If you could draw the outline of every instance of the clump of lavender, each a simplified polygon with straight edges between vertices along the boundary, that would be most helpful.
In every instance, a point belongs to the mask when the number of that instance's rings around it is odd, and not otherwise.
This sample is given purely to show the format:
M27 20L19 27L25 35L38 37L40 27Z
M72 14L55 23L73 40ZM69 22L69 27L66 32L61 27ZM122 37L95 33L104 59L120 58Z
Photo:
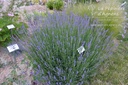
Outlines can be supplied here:
M92 24L98 24L97 20L92 21L89 17L85 15L84 17L78 16L72 13L70 14L66 14L65 12L59 13L55 12L54 14L48 14L45 18L40 16L35 17L33 23L30 19L29 23L32 28L36 29L33 33L28 39L27 44L23 44L24 47L27 53L27 55L31 62L35 71L35 74L34 74L36 81L40 81L46 84L47 85L84 85L89 82L92 76L96 75L98 67L99 67L104 60L108 58L112 51L112 41L111 34L109 37L107 34L107 30L103 30L105 28L98 26ZM79 54L77 50L80 46L82 46L86 49L83 53Z

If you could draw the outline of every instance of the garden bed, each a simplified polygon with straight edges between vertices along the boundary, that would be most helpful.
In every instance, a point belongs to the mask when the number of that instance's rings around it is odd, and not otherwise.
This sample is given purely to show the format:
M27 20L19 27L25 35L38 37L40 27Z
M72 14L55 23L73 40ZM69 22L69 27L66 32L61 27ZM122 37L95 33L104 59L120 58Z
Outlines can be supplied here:
M84 0L80 3L87 1L87 3L91 3L92 5L88 4L78 4L80 0L76 0L76 4L70 2L68 3L69 7L62 9L63 5L63 2L58 0L54 1L54 0L44 5L35 4L31 3L31 5L27 6L21 6L15 9L7 14L9 18L4 17L8 20L12 20L10 24L14 23L16 25L17 33L22 33L20 34L13 34L13 36L7 36L15 41L10 44L10 43L4 47L0 46L0 85L60 85L86 85L84 84L93 85L120 85L122 84L127 85L128 83L127 78L128 80L127 74L128 75L127 69L128 65L128 56L127 49L128 51L127 43L128 39L127 24L123 17L128 15L123 15L124 10L115 10L111 11L104 8L105 7L120 7L120 2L113 2L117 4L112 5L108 2L101 2L97 0ZM20 50L17 51L17 54L9 53L6 47L15 43L19 44ZM107 13L113 13L113 12L117 13L116 20L115 20L115 15L105 15ZM27 26L23 25L19 25L19 22L24 22ZM99 16L98 12L99 13L103 11L104 15ZM15 18L15 13L18 13L18 18ZM110 26L110 24L116 24L116 26ZM108 17L111 17L109 21L107 21ZM4 28L7 27L3 25L0 25ZM103 21L101 18L101 16L105 19ZM101 24L104 26L96 26ZM16 57L16 61L14 60L14 56ZM95 10L92 9L94 5ZM8 2L3 4L9 4ZM99 9L100 6L103 9ZM109 24L107 26L103 24ZM22 29L23 28L28 29L26 30ZM54 10L49 10L52 8ZM6 6L3 7L6 9ZM95 11L95 15L93 14Z

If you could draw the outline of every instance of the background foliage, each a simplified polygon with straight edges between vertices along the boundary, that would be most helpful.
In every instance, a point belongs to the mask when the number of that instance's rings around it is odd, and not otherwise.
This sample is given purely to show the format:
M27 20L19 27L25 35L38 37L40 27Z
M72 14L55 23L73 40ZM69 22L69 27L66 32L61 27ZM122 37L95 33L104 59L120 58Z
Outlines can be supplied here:
M27 25L25 23L21 22L15 22L18 20L18 16L11 17L9 16L2 16L4 17L0 18L0 27L2 30L0 32L0 45L4 45L4 46L9 42L11 41L11 37L16 34L17 34L18 31L22 30L21 26L24 25L27 29ZM7 28L7 25L9 25L12 24L16 27L14 29L10 30ZM22 36L21 35L23 36L22 33L18 35ZM26 31L27 31L27 30L26 29Z
M127 71L128 69L127 67L128 63L128 55L127 57L128 53L127 52L128 48L128 44L126 43L128 43L126 40L125 42L121 42L119 45L117 50L115 50L115 51L112 56L113 57L111 57L103 63L99 71L99 74L96 76L94 78L91 85L121 85L119 84L127 85L128 83L127 78L128 80L128 75L127 77L128 73Z
M47 3L47 7L52 10L54 9L58 10L62 10L62 9L64 5L64 4L63 0L49 0Z
M102 23L103 24L99 24L99 25L103 25L105 29L109 29L109 33L113 32L114 33L113 36L117 36L121 31L122 33L123 28L122 30L123 26L124 20L124 9L120 7L121 5L121 3L119 1L111 0L112 1L108 0L105 2L96 3L90 4L80 4L74 5L72 8L72 6L67 9L68 12L72 12L79 15L84 16L86 14L91 17L98 20L98 21Z

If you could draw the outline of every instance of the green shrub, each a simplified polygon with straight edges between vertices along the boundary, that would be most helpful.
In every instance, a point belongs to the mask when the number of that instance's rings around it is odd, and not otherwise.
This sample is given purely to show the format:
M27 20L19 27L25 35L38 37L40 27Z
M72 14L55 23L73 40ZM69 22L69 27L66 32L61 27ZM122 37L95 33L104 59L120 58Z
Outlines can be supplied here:
M27 53L27 55L32 65L35 72L33 76L36 81L38 81L42 82L46 85L86 85L88 81L89 82L90 78L96 74L97 72L97 68L99 67L100 63L104 61L108 57L111 50L112 44L111 36L107 36L107 31L102 28L102 26L97 28L97 26L91 26L91 24L97 24L99 23L95 20L96 21L91 21L91 19L85 15L84 17L78 16L74 14L69 14L69 15L63 12L60 13L48 14L44 21L44 17L40 16L35 17L33 22L29 20L30 26L30 28L32 28L36 29L31 36L26 36L27 40L26 42L21 43ZM79 54L77 50L81 45L85 48L85 52Z
M61 10L62 9L64 4L63 1L64 0L49 0L47 3L47 7L52 10L54 9L58 10Z
M53 8L55 0L49 0L46 5L47 5L47 7L51 10L53 10Z
M27 29L27 25L25 23L21 22L14 22L18 20L18 18L16 17L2 16L4 17L0 18L0 26L1 30L0 33L0 45L3 45L4 46L8 44L11 40L11 36L16 34L18 30L19 31L22 30L21 27L23 24ZM16 27L13 29L9 30L7 27L7 25L9 25L12 24ZM22 32L21 34L18 35L22 36Z
M120 32L122 31L122 25L123 27L122 23L124 22L124 11L120 6L121 4L117 1L113 0L109 1L111 0L108 0L105 2L90 4L78 4L73 7L69 7L67 10L67 12L72 12L79 15L84 16L85 14L95 19L98 19L99 22L101 22L105 29L109 29L109 33L112 32L113 32L113 36L117 36L119 33Z
M63 1L64 0L56 0L53 6L55 10L56 9L57 10L61 10L62 9L64 4Z

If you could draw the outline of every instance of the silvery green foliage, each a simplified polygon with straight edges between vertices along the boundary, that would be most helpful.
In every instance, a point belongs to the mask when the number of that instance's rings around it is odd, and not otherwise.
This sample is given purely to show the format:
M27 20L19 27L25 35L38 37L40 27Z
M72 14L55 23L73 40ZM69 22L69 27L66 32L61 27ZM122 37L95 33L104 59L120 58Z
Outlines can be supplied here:
M96 75L97 71L98 68L105 59L107 59L112 52L112 43L111 34L109 37L107 34L107 30L103 30L105 28L94 25L91 24L98 24L97 20L92 21L92 19L85 15L84 17L78 16L72 13L70 14L66 14L65 12L59 13L55 12L54 14L48 14L46 18L45 16L45 21L43 16L35 16L32 22L29 17L29 24L31 29L35 29L35 30L31 36L27 39L27 43L23 44L24 47L27 53L27 55L33 65L33 69L35 70L35 73L32 73L37 81L41 81L42 82L46 84L44 85L83 85L87 84L92 76ZM80 46L84 46L85 50L82 54L79 54L77 50Z

